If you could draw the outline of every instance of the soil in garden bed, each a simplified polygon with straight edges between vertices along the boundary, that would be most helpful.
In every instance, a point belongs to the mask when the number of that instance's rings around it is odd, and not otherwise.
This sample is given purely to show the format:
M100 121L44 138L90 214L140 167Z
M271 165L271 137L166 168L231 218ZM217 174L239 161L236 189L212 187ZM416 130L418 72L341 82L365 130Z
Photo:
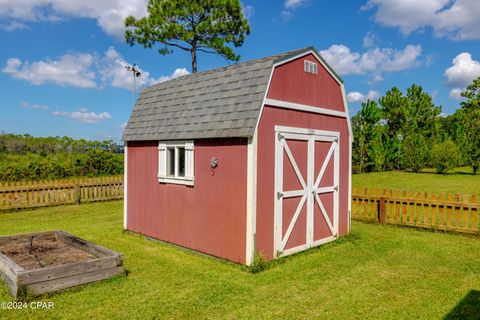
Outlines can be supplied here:
M0 252L7 256L20 266L27 270L37 269L54 266L95 259L95 256L78 248L72 246L58 239L35 239L35 236L32 242L31 251L30 248L30 238L16 241L6 244L0 245Z

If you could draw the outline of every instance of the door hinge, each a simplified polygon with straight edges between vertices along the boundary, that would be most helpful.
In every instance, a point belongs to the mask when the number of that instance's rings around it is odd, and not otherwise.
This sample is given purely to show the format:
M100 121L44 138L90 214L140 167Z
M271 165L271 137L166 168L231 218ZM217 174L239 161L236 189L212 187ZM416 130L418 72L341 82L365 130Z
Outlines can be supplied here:
M282 133L278 133L277 138L278 136L278 140L281 140L285 138L283 134Z
M338 192L338 185L334 187L334 189L337 193Z
M284 197L284 193L280 192L277 192L277 198L280 199Z

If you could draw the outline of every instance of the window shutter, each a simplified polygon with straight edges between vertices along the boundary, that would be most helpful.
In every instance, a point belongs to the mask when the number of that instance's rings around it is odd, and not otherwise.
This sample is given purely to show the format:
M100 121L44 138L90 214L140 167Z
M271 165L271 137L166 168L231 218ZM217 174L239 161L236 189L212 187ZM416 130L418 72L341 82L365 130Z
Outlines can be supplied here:
M166 177L166 144L164 141L160 141L158 147L158 156L159 154L158 161L158 177Z
M194 141L186 141L185 146L185 176L188 178L192 178L193 180L194 174Z

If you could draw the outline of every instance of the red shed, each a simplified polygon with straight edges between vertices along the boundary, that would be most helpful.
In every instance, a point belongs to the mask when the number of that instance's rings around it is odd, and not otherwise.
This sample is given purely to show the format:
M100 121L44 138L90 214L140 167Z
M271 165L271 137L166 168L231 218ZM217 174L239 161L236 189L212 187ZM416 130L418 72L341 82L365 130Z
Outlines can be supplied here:
M125 150L125 194L124 227L137 233L247 265L251 264L256 252L270 259L298 252L333 240L348 233L350 228L351 156L352 136L343 82L313 48L311 47L212 70L184 76L152 86L142 91L124 132Z

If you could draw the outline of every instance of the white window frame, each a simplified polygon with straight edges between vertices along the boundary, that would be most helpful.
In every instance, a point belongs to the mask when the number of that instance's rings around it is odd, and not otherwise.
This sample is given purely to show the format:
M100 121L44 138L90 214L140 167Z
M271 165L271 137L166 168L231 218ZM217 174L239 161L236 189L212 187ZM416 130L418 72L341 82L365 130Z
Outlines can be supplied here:
M194 185L194 140L177 140L175 141L160 141L158 147L159 156L158 171L158 181L161 183L166 183L188 185ZM167 150L171 148L175 148L175 159L178 159L178 148L185 148L185 177L178 176L178 162L175 162L174 167L175 175L167 175L167 164L168 154Z

